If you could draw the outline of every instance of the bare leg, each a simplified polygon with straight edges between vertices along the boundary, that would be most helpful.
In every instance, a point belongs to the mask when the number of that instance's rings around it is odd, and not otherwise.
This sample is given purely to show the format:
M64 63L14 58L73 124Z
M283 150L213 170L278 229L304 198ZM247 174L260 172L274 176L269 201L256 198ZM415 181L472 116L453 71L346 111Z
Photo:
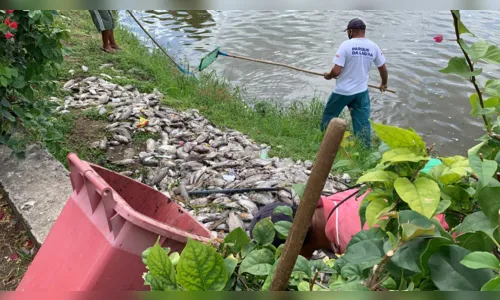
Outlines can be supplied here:
M109 53L113 53L115 52L113 48L111 46L109 40L110 30L105 30L103 31L102 32L103 50L104 51Z
M114 31L112 30L110 30L109 41L111 48L119 50L120 49L122 48L120 47L116 44L116 42L114 38Z

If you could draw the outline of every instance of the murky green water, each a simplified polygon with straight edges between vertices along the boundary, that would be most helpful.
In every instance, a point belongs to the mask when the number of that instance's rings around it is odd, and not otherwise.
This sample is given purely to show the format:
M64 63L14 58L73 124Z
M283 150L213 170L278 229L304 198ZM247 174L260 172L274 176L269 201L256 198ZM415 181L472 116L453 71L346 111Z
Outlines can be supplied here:
M455 38L450 12L408 11L135 11L135 14L158 41L169 49L169 53L181 60L185 57L193 68L197 67L201 58L218 45L225 52L279 62L314 71L323 72L331 68L331 60L339 44L347 38L343 30L350 19L357 17L362 18L367 25L367 36L381 47L386 57L389 74L389 87L398 91L397 95L382 93L370 88L372 103L372 118L378 122L406 127L411 126L423 136L427 143L436 143L436 149L447 155L464 154L467 149L477 143L473 139L481 134L481 120L471 117L468 97L473 91L471 84L458 76L440 74L437 70L445 67L450 57L462 55L455 41L450 41L436 44L432 38L437 32L449 39ZM325 102L335 82L327 81L321 77L282 68L220 56L206 71L215 70L234 84L243 87L245 98L250 102L255 98L287 104L293 101L310 101L315 95ZM462 11L462 19L472 32L492 43L500 44L500 11ZM143 33L126 12L120 12L121 22L148 41ZM482 82L495 77L500 78L499 65L484 65ZM377 69L373 67L369 83L378 85L380 81Z

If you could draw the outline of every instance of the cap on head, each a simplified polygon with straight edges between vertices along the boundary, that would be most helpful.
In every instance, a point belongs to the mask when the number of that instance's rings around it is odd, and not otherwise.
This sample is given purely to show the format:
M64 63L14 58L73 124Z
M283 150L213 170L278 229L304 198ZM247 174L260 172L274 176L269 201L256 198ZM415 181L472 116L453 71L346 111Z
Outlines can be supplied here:
M349 22L347 28L343 31L352 30L364 30L366 29L366 25L365 24L361 19L357 18L353 19Z

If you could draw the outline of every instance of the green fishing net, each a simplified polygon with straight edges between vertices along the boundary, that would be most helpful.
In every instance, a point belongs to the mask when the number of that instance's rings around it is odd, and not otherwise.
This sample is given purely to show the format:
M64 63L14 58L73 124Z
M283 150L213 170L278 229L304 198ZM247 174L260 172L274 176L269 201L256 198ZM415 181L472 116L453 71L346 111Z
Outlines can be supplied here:
M207 67L214 62L217 58L219 51L220 47L218 47L212 51L204 57L201 59L198 70L201 71Z

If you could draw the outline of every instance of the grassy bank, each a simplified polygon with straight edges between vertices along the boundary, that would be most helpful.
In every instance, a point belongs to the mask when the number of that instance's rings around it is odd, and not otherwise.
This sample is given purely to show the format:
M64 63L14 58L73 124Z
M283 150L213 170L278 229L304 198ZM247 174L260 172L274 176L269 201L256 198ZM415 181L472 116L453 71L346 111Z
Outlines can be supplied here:
M197 74L200 80L181 74L164 54L157 50L152 52L145 46L130 32L119 27L115 31L116 42L124 49L116 54L109 54L102 51L100 35L96 30L87 11L61 11L64 18L60 20L71 30L72 36L69 42L72 52L65 59L61 76L61 83L75 77L95 76L104 73L113 77L112 82L120 84L133 84L142 92L151 92L155 87L166 96L162 104L178 109L196 108L211 121L221 128L231 128L241 131L257 142L273 146L270 155L298 159L313 159L319 147L323 135L319 129L323 105L322 101L314 100L308 104L296 104L284 110L267 103L258 103L252 110L243 102L240 95L232 91L229 85L212 74ZM74 138L68 138L64 152L57 155L59 159L65 160L65 153L77 150L82 158L94 161L103 154L85 150L81 142L75 143ZM79 129L75 127L76 121L86 117L72 114L61 119L60 125L67 135L78 134ZM354 160L364 155L357 150L348 149L347 153L358 151L358 155L347 155ZM99 68L104 64L113 64L113 68ZM88 67L88 72L82 71L82 65ZM341 159L347 157L343 151ZM355 145L349 148L360 148Z

